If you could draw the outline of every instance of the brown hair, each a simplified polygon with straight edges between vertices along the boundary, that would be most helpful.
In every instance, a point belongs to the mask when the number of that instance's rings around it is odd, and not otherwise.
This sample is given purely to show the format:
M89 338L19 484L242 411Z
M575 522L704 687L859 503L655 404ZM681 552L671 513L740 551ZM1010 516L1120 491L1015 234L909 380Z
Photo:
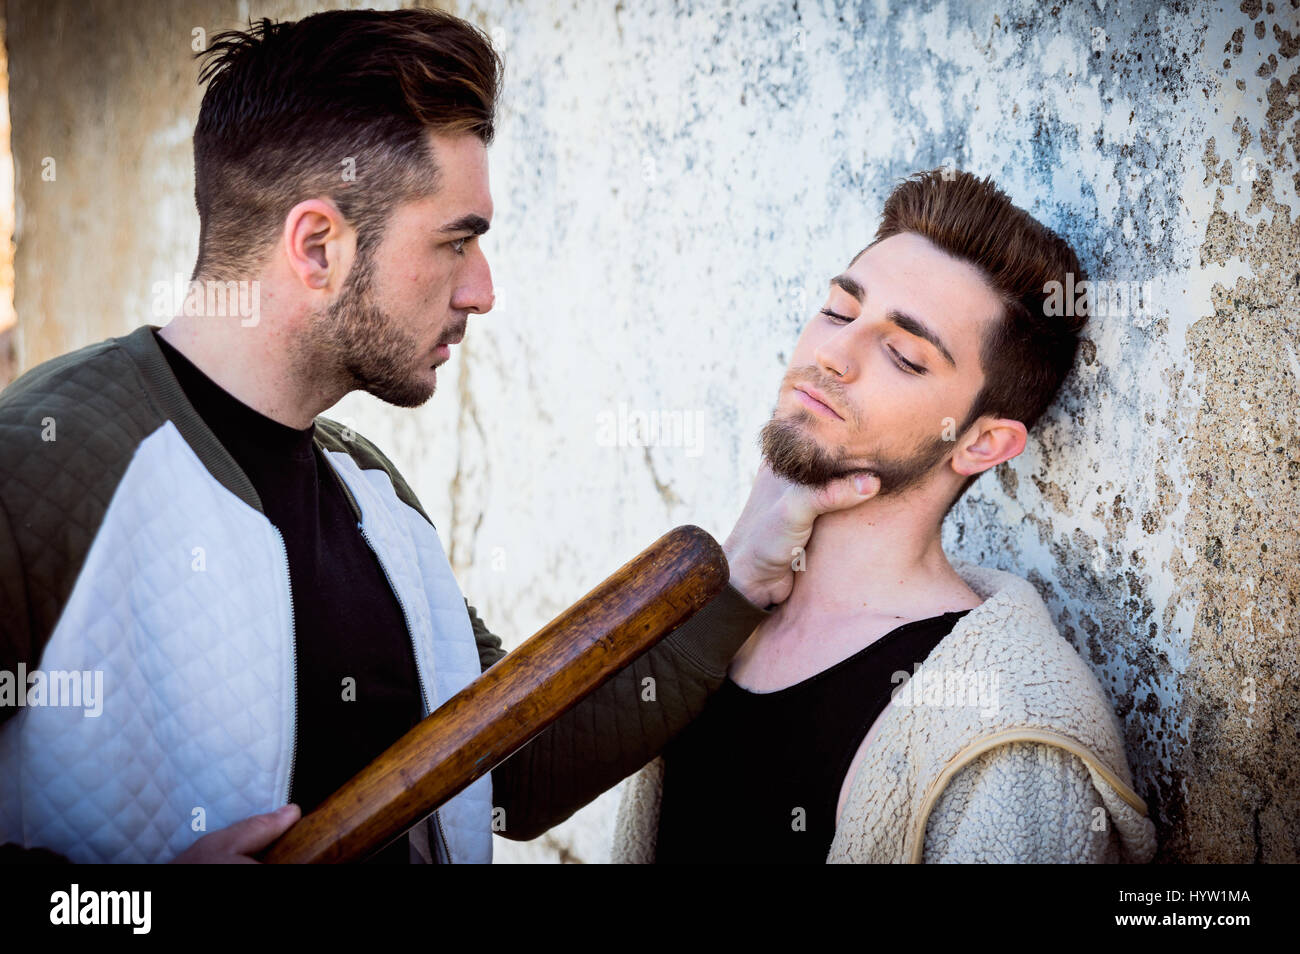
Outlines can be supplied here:
M424 133L472 133L489 145L494 133L494 115L503 73L502 63L486 35L468 23L444 12L420 9L336 10L315 14L295 22L274 23L266 17L247 31L222 31L198 57L209 58L200 72L199 84L207 83L194 135L195 198L200 220L199 253L192 278L235 281L257 271L277 239L289 209L308 197L329 197L357 232L360 261L379 242L387 218L396 205L437 191L438 172Z
M958 432L962 433L978 418L985 415L1014 419L1031 429L1055 398L1077 355L1079 333L1087 320L1087 308L1054 318L1046 307L1052 282L1067 285L1067 274L1073 273L1075 286L1087 279L1074 250L1059 236L1018 207L987 177L981 180L966 171L935 169L913 174L889 194L872 245L899 233L919 234L950 255L976 267L1003 302L1003 310L984 337L980 358L985 380ZM979 475L975 473L964 482L952 503L959 499Z

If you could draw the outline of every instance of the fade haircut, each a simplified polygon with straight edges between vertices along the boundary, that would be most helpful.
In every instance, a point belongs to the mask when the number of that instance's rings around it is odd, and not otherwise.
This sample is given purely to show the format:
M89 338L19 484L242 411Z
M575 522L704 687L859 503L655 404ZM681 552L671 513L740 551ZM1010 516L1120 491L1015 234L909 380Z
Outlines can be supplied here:
M439 10L403 9L394 11L333 10L292 22L274 23L266 17L247 31L222 31L197 58L206 58L198 82L207 84L194 134L195 199L200 221L199 252L192 279L224 281L245 279L261 270L292 206L311 197L330 198L356 232L361 262L380 241L388 216L399 204L435 193L439 174L425 136L431 130L438 134L472 133L490 145L504 67L486 35L467 22Z

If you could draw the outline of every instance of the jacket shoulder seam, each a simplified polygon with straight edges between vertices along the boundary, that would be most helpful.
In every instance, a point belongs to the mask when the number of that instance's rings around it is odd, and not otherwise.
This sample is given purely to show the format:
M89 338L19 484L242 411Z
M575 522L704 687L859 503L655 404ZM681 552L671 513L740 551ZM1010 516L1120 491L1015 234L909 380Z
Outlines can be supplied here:
M995 732L973 740L951 758L937 777L932 781L913 822L911 862L920 864L924 847L924 833L930 815L947 785L957 773L981 755L995 748L1015 742L1039 742L1063 749L1078 757L1107 781L1127 804L1145 818L1148 809L1144 801L1124 782L1091 750L1066 735L1051 730L1018 727Z
M380 470L388 477L399 500L409 506L434 528L433 522L420 503L414 492L396 467L374 443L350 428L326 417L320 416L316 418L316 440L325 451L344 453L362 470Z

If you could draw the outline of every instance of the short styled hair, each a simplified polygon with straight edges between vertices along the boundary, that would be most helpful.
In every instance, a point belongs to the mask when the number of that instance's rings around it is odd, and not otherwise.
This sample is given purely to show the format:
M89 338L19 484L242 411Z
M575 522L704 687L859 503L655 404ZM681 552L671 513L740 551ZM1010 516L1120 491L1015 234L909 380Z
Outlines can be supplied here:
M490 145L504 66L486 34L451 14L425 9L389 10L333 10L278 24L265 17L247 31L222 31L198 57L206 59L198 81L207 84L194 134L195 196L200 222L199 252L192 278L227 281L257 273L279 237L286 214L296 203L312 197L330 197L358 235L359 257L379 243L388 215L401 203L434 193L439 173L425 137L429 129L441 134L471 133Z
M1069 287L1067 276L1072 274L1074 288L1088 279L1075 252L1063 238L1018 207L987 177L982 180L969 172L942 168L912 174L889 194L872 245L899 233L919 234L946 253L975 267L1004 305L985 335L980 354L985 380L957 434L961 433L983 415L1019 420L1029 431L1052 403L1076 359L1080 332L1087 320L1087 308L1069 309L1065 315L1052 314L1060 309L1046 307L1052 286ZM949 505L949 510L980 475L970 475Z

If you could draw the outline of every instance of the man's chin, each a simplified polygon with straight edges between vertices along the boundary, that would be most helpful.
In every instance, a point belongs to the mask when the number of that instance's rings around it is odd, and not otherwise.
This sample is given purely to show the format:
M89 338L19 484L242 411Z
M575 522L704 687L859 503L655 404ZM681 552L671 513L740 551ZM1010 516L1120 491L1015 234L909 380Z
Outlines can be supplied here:
M772 419L764 427L760 435L760 449L768 465L777 476L797 485L818 486L826 484L848 472L842 463L823 451L816 440L810 437L803 428L804 422L810 415L802 411L793 417Z
M403 408L417 408L428 402L436 391L436 372L430 368L425 374L397 383L386 382L363 385L362 389L388 404Z
M812 487L823 487L840 478L854 473L866 471L864 467L851 469L810 466L806 460L794 463L765 457L767 463L775 475L797 485Z

